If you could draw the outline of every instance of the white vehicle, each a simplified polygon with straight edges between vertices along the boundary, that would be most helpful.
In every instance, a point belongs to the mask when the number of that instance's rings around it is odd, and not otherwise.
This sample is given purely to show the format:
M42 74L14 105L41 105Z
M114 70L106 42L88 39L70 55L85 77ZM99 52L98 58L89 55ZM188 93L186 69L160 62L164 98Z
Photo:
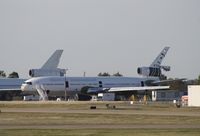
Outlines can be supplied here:
M106 101L114 101L115 99L115 93L99 93L97 98L99 99L97 100Z
M27 96L24 96L23 99L25 101L39 101L40 100L40 96L38 95L31 95Z
M139 72L143 75L148 77L58 77L54 76L54 77L50 76L46 77L38 77L27 80L23 85L22 83L21 90L25 93L32 92L36 92L36 90L45 101L48 98L47 95L51 95L62 94L62 95L71 93L74 94L81 91L84 87L87 87L87 93L101 92L114 92L135 91L155 90L162 89L169 89L169 86L151 86L147 85L147 81L149 85L149 83L153 83L154 81L158 82L160 74L158 74L156 70L160 69L161 72L162 65L161 67L160 65L167 52L169 48L170 47L165 47L161 52L156 59L150 66L151 67L144 67L149 69L146 69L148 70L141 68Z

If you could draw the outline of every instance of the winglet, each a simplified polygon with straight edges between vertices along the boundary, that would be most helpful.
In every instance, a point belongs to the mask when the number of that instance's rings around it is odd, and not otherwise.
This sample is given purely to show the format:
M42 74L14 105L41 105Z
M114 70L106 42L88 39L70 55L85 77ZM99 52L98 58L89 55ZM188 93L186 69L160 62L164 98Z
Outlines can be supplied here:
M160 66L162 62L162 61L166 55L170 47L165 47L156 58L150 66L151 67L160 67Z
M41 68L42 69L56 69L57 68L60 61L60 58L63 52L63 50L56 50L46 62Z

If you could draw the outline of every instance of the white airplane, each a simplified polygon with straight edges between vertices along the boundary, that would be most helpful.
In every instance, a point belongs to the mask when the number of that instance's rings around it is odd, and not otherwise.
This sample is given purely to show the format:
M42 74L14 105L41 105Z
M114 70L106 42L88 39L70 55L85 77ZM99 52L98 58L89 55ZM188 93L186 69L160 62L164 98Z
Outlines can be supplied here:
M29 75L32 77L49 76L64 76L65 72L65 69L61 69L57 68L62 54L63 52L63 50L56 50L45 63L40 69L32 69L29 71ZM23 82L27 80L28 79L12 78L0 78L0 98L1 100L1 96L7 95L9 94L5 94L9 92L15 93L16 92L20 92L21 90L21 86Z
M156 90L165 89L169 89L169 86L148 86L147 83L151 82L152 84L155 80L157 82L159 81L159 77L161 74L161 69L164 67L160 65L163 59L167 53L169 47L165 47L154 61L150 66L151 67L144 67L138 68L138 73L148 77L58 77L54 76L54 77L50 76L46 77L38 77L32 78L26 81L22 84L21 89L24 93L29 93L38 92L44 101L45 100L51 95L60 95L64 96L64 94L74 94L81 91L82 89L86 87L87 89L87 93L96 92L120 92L135 91Z

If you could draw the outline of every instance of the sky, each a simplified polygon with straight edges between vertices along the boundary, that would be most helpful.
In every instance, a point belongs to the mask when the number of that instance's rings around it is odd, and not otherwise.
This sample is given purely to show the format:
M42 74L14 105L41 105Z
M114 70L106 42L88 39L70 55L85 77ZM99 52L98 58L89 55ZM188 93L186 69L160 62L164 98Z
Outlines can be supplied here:
M95 76L100 72L108 72L111 74L119 72L125 76L137 76L137 67L142 66L149 66L162 49L166 46L170 46L170 49L166 57L163 61L163 65L167 65L171 66L171 72L164 73L169 77L176 78L187 78L192 79L197 78L200 73L200 65L199 61L200 55L200 0L0 0L0 70L4 70L8 74L14 71L18 72L20 77L24 78L28 78L28 71L32 68L40 68L52 53L57 49L64 49L59 68L68 68L67 76L82 76L85 71L87 76Z

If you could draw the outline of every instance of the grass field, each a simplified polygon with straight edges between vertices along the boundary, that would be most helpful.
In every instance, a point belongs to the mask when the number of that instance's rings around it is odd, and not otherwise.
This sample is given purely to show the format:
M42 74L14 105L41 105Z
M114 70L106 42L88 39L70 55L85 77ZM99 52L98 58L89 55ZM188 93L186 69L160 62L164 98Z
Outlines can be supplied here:
M131 105L127 102L0 102L0 110L2 111L0 114L0 136L11 136L9 135L18 136L34 136L38 135L47 136L61 135L72 136L119 136L123 135L130 136L134 135L141 136L165 136L169 135L178 136L187 136L191 135L198 136L200 135L200 108L191 108L187 107L181 108L176 108L173 104L165 102L163 103L152 103L146 104L136 103ZM117 109L108 109L105 104L115 105ZM90 109L90 106L95 106L98 108L94 110Z
M200 134L200 129L78 129L80 130L74 129L31 129L10 129L8 130L0 130L0 135L3 136L199 136Z
M1 113L0 116L0 125L56 125L77 124L91 124L89 125L96 124L126 124L200 124L200 117L186 116L167 116L147 115L117 114L111 114L93 113L95 114L89 113L38 113L20 113L16 112L18 113Z

